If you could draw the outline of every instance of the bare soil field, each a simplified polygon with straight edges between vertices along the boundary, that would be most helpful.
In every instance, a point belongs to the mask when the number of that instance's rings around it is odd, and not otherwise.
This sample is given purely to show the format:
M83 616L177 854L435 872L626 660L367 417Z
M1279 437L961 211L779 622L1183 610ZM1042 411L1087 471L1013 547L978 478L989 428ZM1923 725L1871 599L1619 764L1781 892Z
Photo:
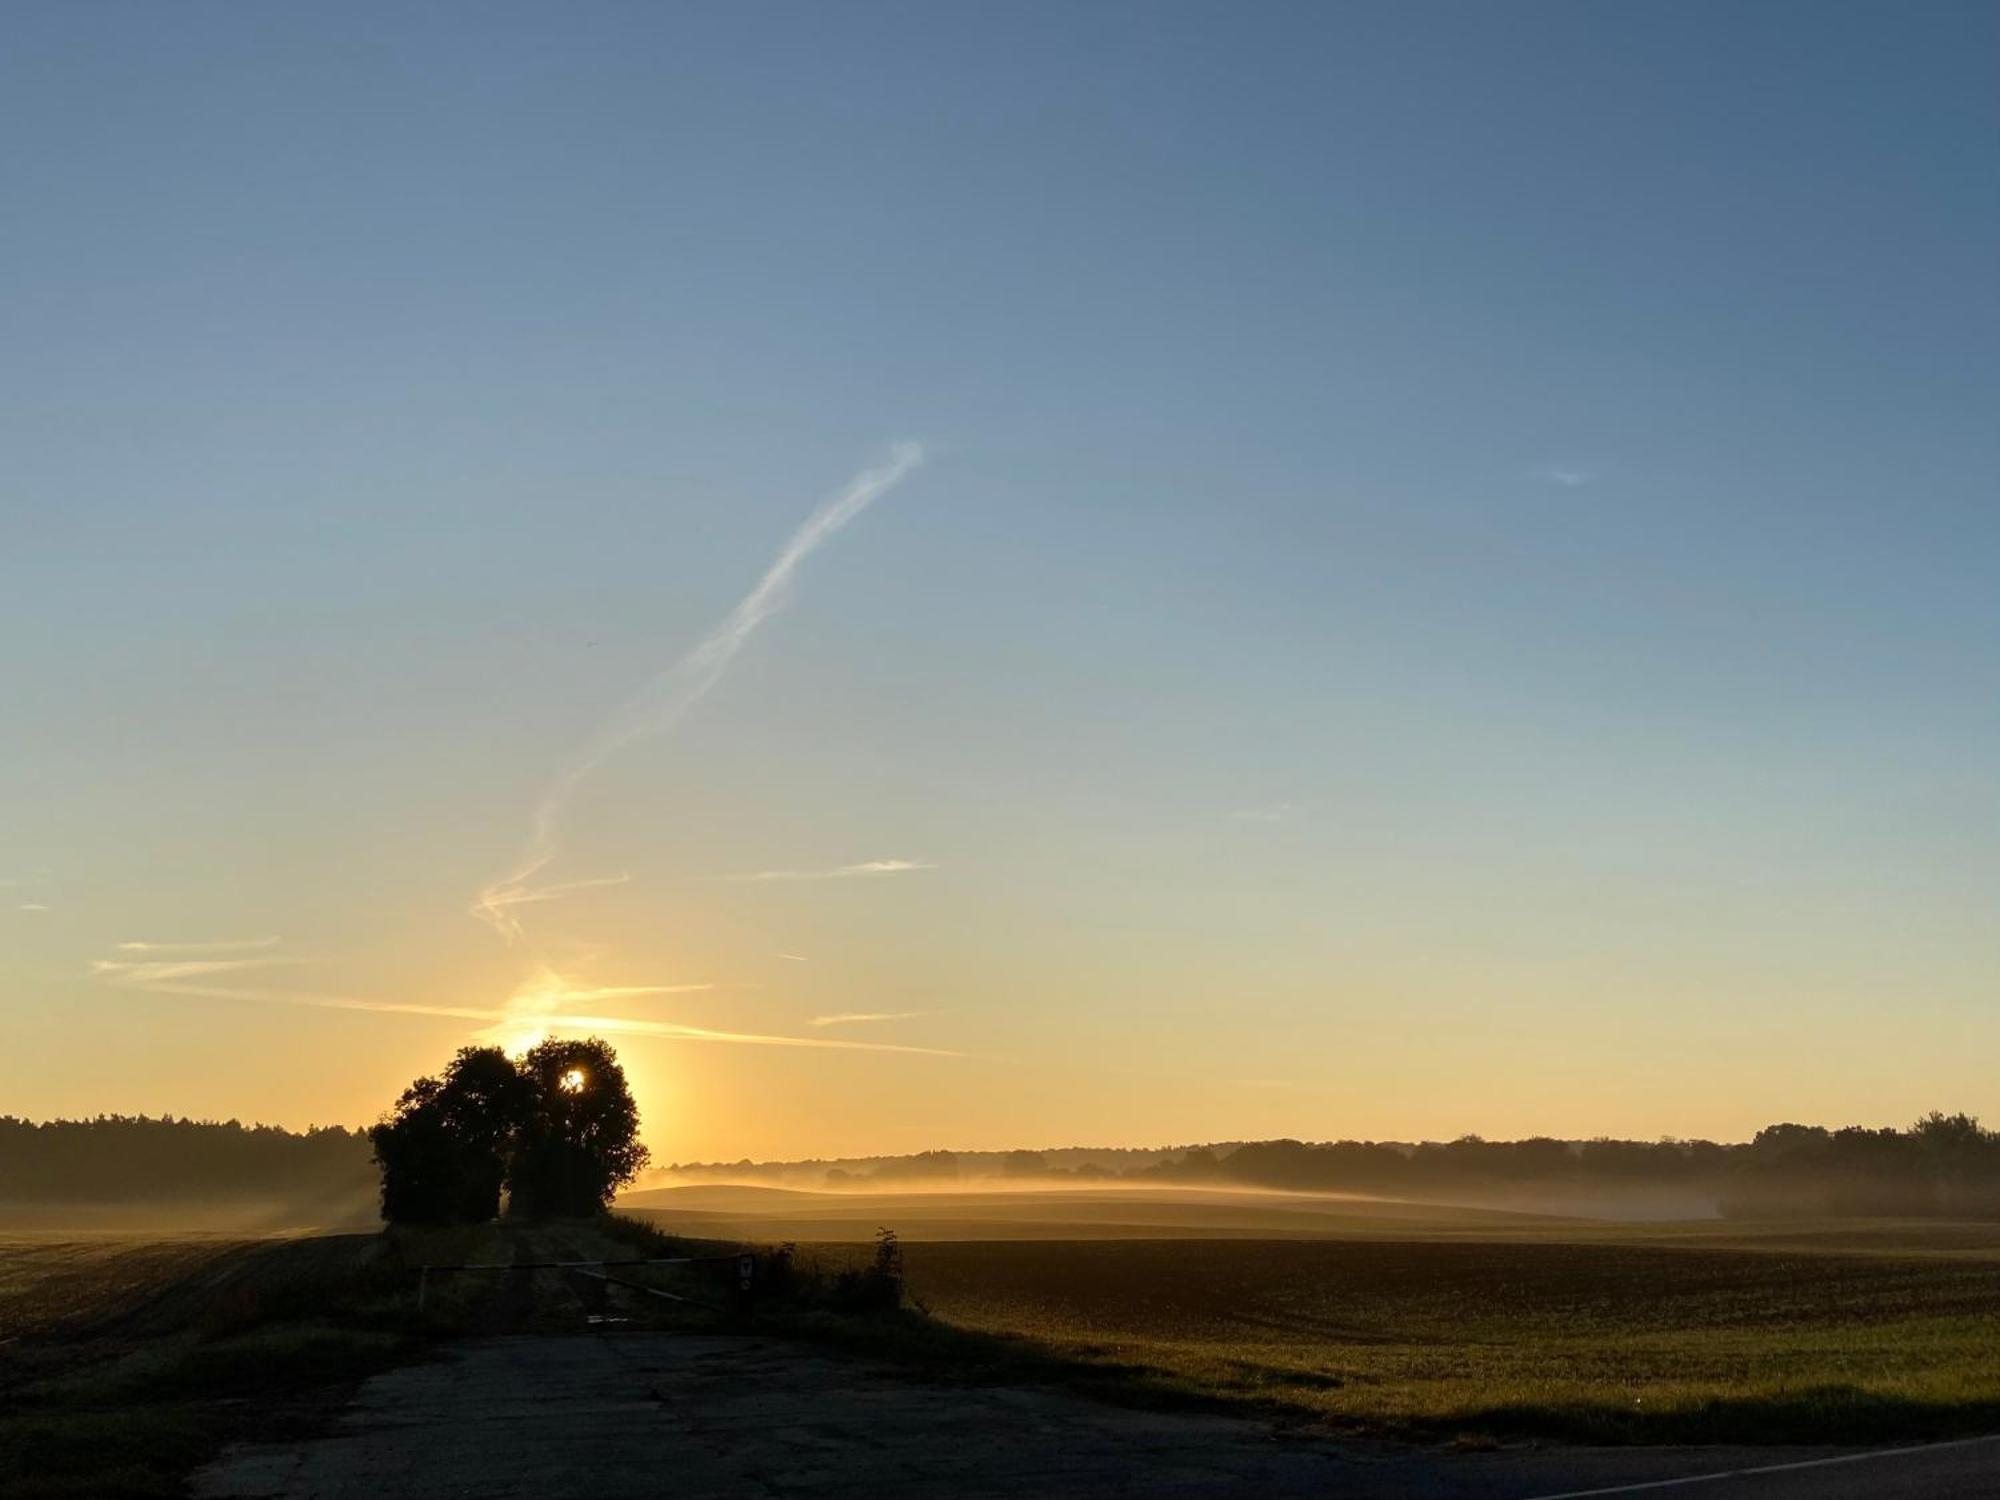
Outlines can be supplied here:
M1364 1459L1383 1493L1545 1494L1544 1480L1692 1473L1701 1449L1661 1458L1674 1445L1903 1443L2000 1430L2000 1250L1991 1226L1882 1221L1625 1226L1377 1205L1254 1204L1233 1235L1198 1237L1198 1225L1231 1205L1128 1198L1049 1205L1015 1194L987 1240L914 1237L902 1252L915 1310L866 1316L778 1291L756 1316L753 1339L716 1314L718 1266L638 1269L622 1275L694 1300L669 1303L538 1263L723 1249L600 1221L268 1240L15 1235L0 1243L0 1304L19 1331L0 1347L0 1498L180 1496L190 1471L234 1440L261 1439L206 1481L212 1494L361 1494L415 1441L436 1494L452 1493L440 1449L558 1442L528 1413L521 1433L492 1427L431 1364L467 1357L466 1380L572 1381L577 1422L609 1403L640 1434L626 1455L635 1483L668 1462L725 1494L746 1473L797 1494L856 1494L842 1476L874 1476L887 1492L1033 1493L1057 1471L1023 1463L1036 1434L1073 1445L1077 1475L1130 1471L1169 1494L1190 1474L1224 1494L1313 1490L1329 1456ZM871 1247L827 1239L799 1246L794 1283L822 1288ZM431 1437L391 1422L383 1402L427 1393L444 1428ZM368 1429L351 1468L334 1469L319 1435L346 1422ZM1319 1232L1253 1236L1262 1214L1318 1215ZM1267 1464L1256 1452L1277 1431L1314 1446L1305 1460ZM759 1227L830 1223L787 1196ZM783 1419L766 1443L734 1456L723 1437ZM1927 1475L1987 1461L1962 1447L1923 1461ZM417 1267L472 1263L497 1270L431 1273L419 1312ZM1104 1233L1053 1239L1071 1208ZM957 1201L941 1221L955 1233L986 1205ZM1560 1462L1523 1458L1548 1443L1587 1445ZM612 1346L648 1344L643 1379ZM1129 1236L1111 1235L1120 1208L1142 1216ZM687 1341L724 1336L690 1365ZM1157 1448L1181 1456L1161 1469L1139 1456ZM1470 1462L1487 1449L1514 1456L1505 1465ZM1468 1457L1430 1473L1441 1449Z
M1526 1232L1560 1221L1538 1215L1327 1194L1296 1194L1221 1188L1118 1186L1049 1189L991 1188L821 1192L756 1186L692 1185L622 1195L617 1210L652 1218L672 1232L725 1238L832 1242L868 1240L880 1226L893 1227L905 1241L948 1240L1228 1237L1252 1238Z
M1958 1434L2000 1426L2000 1224L1910 1220L1618 1223L1315 1195L1147 1188L875 1194L704 1187L637 1196L662 1226L729 1226L749 1239L795 1239L836 1262L883 1223L904 1237L910 1291L943 1327L965 1335L961 1360L1048 1359L1139 1399L1216 1399L1359 1432L1631 1442L1798 1441Z
M907 1247L909 1288L944 1324L1003 1341L1019 1341L1158 1393L1210 1396L1297 1413L1348 1431L1537 1436L1600 1442L1794 1441L1960 1434L2000 1426L2000 1258L1965 1256L1546 1242L1236 1240L938 1243Z
M46 1232L0 1234L0 1341L60 1334L78 1335L109 1325L172 1288L222 1274L260 1243L236 1237L203 1235L155 1236Z

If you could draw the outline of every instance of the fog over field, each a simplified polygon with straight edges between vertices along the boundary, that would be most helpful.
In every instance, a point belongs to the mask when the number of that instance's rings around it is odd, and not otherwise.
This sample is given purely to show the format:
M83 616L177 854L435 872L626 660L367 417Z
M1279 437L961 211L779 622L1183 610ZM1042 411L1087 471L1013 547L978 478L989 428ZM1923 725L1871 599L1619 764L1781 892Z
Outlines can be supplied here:
M335 1231L345 1232L378 1229L381 1221L373 1192L312 1199L224 1197L79 1203L74 1201L0 1202L0 1231L132 1235L189 1233L258 1236Z
M1516 1218L1656 1222L1859 1217L2000 1220L2000 1138L1969 1116L1932 1112L1906 1129L1774 1124L1746 1142L1459 1138L1451 1142L1240 1141L1157 1149L1102 1148L953 1152L829 1160L678 1164L644 1175L619 1197L620 1207L670 1215L687 1231L760 1239L865 1237L883 1224L918 1238L1351 1232L1359 1216L1385 1224L1430 1222L1447 1211L1481 1224ZM245 1233L370 1225L378 1218L377 1174L367 1133L335 1127L298 1132L234 1122L111 1117L42 1123L0 1117L0 1228L212 1230Z
M1350 1194L1290 1193L1276 1190L1119 1184L1093 1185L1023 1182L954 1187L934 1185L887 1191L851 1190L820 1192L752 1185L700 1185L635 1192L620 1198L619 1210L646 1214L671 1232L697 1237L835 1242L866 1241L885 1225L907 1241L1046 1239L1251 1238L1424 1234L1456 1230L1502 1229L1548 1222L1536 1216L1488 1209L1401 1202Z
M806 1217L855 1217L867 1211L854 1195L884 1195L914 1222L1055 1222L1249 1225L1326 1212L1329 1205L1452 1205L1469 1210L1584 1219L1639 1221L1788 1218L1817 1215L1985 1219L2000 1217L2000 1138L1969 1115L1931 1112L1906 1129L1773 1124L1746 1142L1528 1139L1496 1142L1469 1135L1449 1142L1251 1140L1154 1150L1072 1148L1052 1151L949 1152L845 1160L676 1164L639 1184L654 1193L706 1184L800 1192L795 1205L828 1200ZM691 1212L754 1214L765 1199L706 1200L666 1197ZM635 1191L624 1201L641 1206L650 1195Z

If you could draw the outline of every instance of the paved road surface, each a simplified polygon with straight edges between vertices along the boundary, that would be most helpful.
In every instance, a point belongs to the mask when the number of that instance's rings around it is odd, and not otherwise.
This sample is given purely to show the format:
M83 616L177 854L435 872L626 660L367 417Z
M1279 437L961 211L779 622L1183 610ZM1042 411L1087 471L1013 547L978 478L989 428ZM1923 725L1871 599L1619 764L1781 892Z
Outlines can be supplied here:
M1251 1419L1118 1409L1041 1388L941 1388L914 1382L907 1372L788 1342L749 1337L627 1333L603 1336L503 1337L454 1344L438 1362L391 1371L367 1381L332 1433L304 1444L238 1446L195 1478L197 1500L681 1500L703 1497L963 1497L1138 1496L1353 1497L1357 1500L1527 1500L1561 1496L1632 1494L1642 1500L1815 1500L2000 1497L2000 1439L1857 1457L1834 1449L1526 1449L1464 1455L1283 1437ZM1690 1478L1776 1465L1770 1472Z

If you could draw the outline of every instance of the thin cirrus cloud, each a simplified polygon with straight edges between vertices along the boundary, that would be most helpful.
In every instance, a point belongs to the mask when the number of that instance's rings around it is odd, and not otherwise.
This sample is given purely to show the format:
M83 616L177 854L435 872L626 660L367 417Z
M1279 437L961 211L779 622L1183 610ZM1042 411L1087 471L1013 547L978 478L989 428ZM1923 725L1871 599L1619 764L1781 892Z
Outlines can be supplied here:
M49 905L39 902L26 902L18 905L17 910L26 913L44 913L51 910Z
M826 1027L839 1025L890 1022L941 1014L934 1011L906 1012L841 1013L812 1017L808 1024L815 1027Z
M511 1010L376 1001L359 997L194 984L163 984L146 986L153 993L367 1013L434 1017L479 1022L486 1031L497 1034L527 1021L544 1029L597 1034L637 1035L695 1042L898 1053L948 1057L963 1055L944 1049L822 1038L736 1032L649 1019L581 1014L555 1013L526 1016Z
M198 958L176 959L98 960L91 963L92 972L112 980L140 984L151 984L213 974L238 972L299 964L306 960L273 956L251 958Z
M117 943L120 952L194 954L240 952L271 949L279 946L280 938L273 936L256 938L203 941L156 942L152 941L129 941Z
M811 881L874 877L930 870L937 867L931 862L896 858L872 860L824 869L778 869L726 875L722 879L751 882Z
M511 908L532 902L550 900L600 882L576 881L557 886L530 883L558 856L566 811L583 784L603 763L632 743L666 733L720 681L739 652L761 624L782 608L802 563L830 537L922 463L923 450L916 442L895 443L885 463L862 471L816 509L792 535L758 582L697 645L640 687L596 727L552 778L531 815L528 837L515 862L481 889L470 910L510 943L522 934Z
M485 920L507 929L518 930L518 921L508 914L511 907L559 900L583 890L618 886L631 882L629 872L613 876L593 877L536 886L517 885L483 892L476 909Z
M275 988L258 984L212 983L217 976L247 975L259 970L308 961L267 954L251 958L111 959L93 961L90 972L111 985L148 994L361 1013L431 1017L478 1023L480 1036L493 1040L530 1031L645 1036L690 1042L899 1053L947 1057L963 1055L944 1049L817 1037L800 1037L726 1030L655 1019L572 1013L563 1008L576 1003L676 994L713 989L712 983L575 987L547 972L527 984L504 1009L385 1001L363 997Z

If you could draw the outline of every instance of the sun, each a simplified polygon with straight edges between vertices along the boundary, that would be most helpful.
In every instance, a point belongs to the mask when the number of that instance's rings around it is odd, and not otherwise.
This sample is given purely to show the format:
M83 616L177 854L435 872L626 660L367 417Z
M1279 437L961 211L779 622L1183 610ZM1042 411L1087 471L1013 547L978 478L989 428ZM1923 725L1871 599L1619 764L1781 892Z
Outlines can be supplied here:
M587 1081L586 1073L581 1068L573 1068L560 1075L559 1086L564 1092L577 1093L582 1091Z

